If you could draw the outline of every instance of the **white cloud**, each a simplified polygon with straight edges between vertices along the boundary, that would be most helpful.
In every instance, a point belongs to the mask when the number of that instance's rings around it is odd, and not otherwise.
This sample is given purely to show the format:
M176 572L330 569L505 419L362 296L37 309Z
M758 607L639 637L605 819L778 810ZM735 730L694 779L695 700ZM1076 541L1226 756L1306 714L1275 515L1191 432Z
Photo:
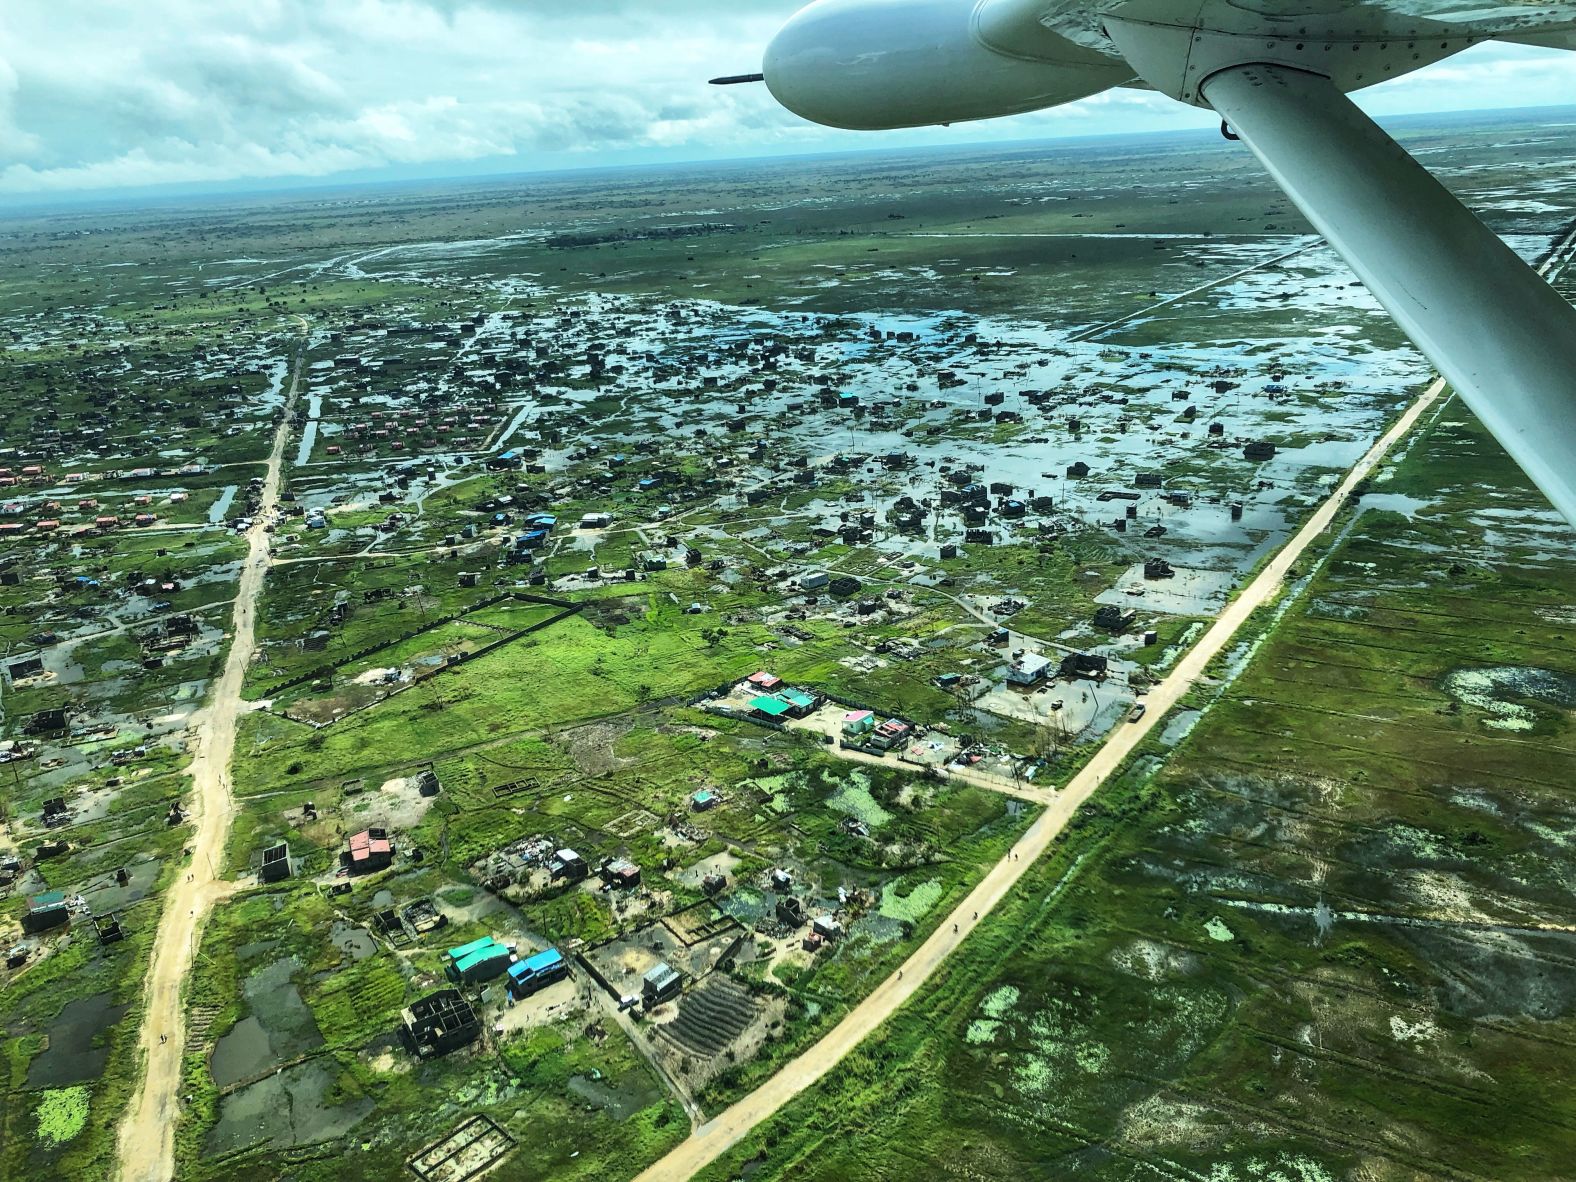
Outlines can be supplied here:
M797 0L329 0L250 0L240 4L195 0L6 0L0 14L0 194L374 173L393 168L521 170L646 157L667 159L1204 126L1208 116L1140 91L1118 90L1064 109L1004 121L875 137L810 128L776 107L762 87L706 88L709 75L748 70ZM1576 97L1576 55L1492 45L1373 91L1366 105L1385 112L1566 102Z

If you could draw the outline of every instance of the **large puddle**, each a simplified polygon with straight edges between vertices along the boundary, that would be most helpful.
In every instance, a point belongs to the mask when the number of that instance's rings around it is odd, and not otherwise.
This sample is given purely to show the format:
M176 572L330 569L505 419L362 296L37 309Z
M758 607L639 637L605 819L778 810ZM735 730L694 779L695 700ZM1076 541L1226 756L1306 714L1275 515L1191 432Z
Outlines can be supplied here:
M104 993L67 1003L48 1030L48 1046L29 1065L26 1081L28 1088L53 1088L97 1080L103 1072L109 1053L107 1032L127 1013L128 1006L111 1004L110 994Z
M335 1107L324 1103L339 1073L336 1063L314 1060L291 1067L228 1096L221 1103L219 1120L206 1139L206 1153L220 1155L264 1144L283 1148L342 1137L370 1114L375 1104L364 1097Z
M215 1084L222 1089L250 1079L277 1064L289 1061L321 1045L323 1041L310 1011L290 977L300 966L291 958L274 963L247 976L242 989L249 1014L217 1041L209 1063Z

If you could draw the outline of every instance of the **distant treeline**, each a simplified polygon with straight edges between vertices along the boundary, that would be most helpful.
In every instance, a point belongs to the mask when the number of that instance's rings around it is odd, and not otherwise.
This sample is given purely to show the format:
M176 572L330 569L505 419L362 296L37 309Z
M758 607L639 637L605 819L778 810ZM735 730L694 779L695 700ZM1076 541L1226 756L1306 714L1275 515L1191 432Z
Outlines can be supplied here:
M677 239L715 234L740 232L743 227L725 223L696 223L676 226L647 228L638 230L624 229L592 233L561 234L548 237L545 243L552 248L574 248L613 243Z

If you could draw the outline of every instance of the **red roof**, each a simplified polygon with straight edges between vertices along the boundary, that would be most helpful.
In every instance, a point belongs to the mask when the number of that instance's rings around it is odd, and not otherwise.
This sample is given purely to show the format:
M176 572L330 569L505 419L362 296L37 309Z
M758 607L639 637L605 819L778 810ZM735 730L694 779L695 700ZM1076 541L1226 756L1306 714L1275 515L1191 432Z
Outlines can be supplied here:
M386 837L373 837L369 830L352 835L348 841L352 861L361 861L375 856L392 854L392 842Z

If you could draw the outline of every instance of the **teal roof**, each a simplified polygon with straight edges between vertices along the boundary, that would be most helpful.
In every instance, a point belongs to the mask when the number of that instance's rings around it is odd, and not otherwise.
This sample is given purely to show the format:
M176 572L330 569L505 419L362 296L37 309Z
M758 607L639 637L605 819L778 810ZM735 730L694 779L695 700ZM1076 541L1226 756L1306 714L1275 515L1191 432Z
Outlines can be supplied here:
M801 690L793 688L786 688L778 692L777 696L795 706L804 707L811 707L816 703L813 695L808 694Z
M788 703L777 697L762 696L753 699L750 703L751 708L773 717L780 717L788 712L790 708Z
M493 937L487 936L458 947L449 949L447 954L450 959L456 961L462 960L474 953L495 944Z
M501 960L505 960L510 955L508 949L502 945L488 943L486 947L481 948L456 961L454 965L455 972L463 976L478 968L484 968Z

